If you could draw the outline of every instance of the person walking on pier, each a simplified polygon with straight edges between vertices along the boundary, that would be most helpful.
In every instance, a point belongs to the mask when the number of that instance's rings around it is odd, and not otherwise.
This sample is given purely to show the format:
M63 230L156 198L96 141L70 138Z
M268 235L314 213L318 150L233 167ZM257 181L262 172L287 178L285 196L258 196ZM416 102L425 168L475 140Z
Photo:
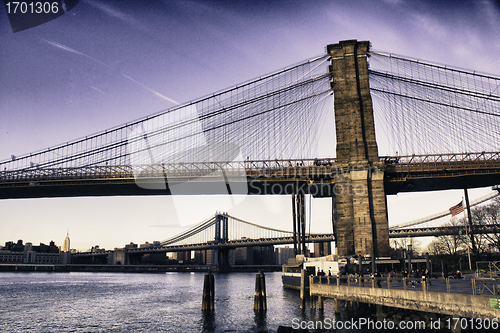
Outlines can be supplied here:
M379 288L382 288L381 283L381 278L380 280L381 276L380 274L377 270L377 272L375 272L374 276L376 280L376 283Z
M429 286L431 285L431 283L429 271L427 268L425 271L424 277L425 275L425 279Z

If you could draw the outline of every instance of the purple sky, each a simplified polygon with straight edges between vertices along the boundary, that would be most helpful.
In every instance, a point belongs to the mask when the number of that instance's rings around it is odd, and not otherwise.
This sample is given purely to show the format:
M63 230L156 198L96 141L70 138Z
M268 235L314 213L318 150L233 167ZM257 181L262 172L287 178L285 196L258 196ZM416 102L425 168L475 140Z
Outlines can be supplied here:
M326 45L347 39L370 40L374 49L408 56L437 63L500 75L500 9L493 1L313 1L277 1L270 4L264 1L146 1L82 1L70 12L48 23L13 34L4 7L0 5L0 160L42 149L103 130L197 98L323 53ZM183 208L169 198L153 197L110 198L94 198L11 200L0 200L0 243L21 238L34 243L54 241L61 246L69 227L73 247L83 251L96 244L108 248L120 247L131 241L138 243L165 239L181 230L172 209L190 209L194 200L204 218L218 210L216 197L194 197L186 201ZM461 190L442 193L389 196L389 224L396 224L445 210L461 200ZM285 229L291 229L290 199L282 197L247 198L230 213L245 220ZM330 201L313 200L313 230L330 230ZM334 147L324 142L320 151L326 156L334 156ZM490 192L486 189L471 191L471 199ZM199 216L193 216L192 224L200 221Z

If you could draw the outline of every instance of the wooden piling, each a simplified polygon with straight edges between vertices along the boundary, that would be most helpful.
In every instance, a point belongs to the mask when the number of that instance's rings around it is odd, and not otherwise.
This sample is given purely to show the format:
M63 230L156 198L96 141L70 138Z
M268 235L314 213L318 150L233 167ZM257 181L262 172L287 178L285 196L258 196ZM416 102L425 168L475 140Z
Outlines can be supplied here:
M263 306L264 311L265 310L267 310L267 300L266 287L265 276L261 269L260 273L261 275L261 294Z
M301 309L305 309L305 299L306 295L305 290L306 280L305 269L301 269L301 275L300 294L300 307Z
M309 295L310 305L310 309L313 309L313 304L315 309L315 298L313 294L312 296L312 290L311 286L313 283L313 277L311 274L309 277Z
M260 311L264 311L267 309L266 290L265 281L265 277L261 269L256 275L255 285L254 302L254 310Z
M377 321L383 321L384 319L383 307L384 306L376 304L378 305L375 305L376 309L376 315Z
M214 309L214 295L215 297L214 276L209 269L209 272L205 275L204 279L204 283L202 301L202 310L204 310L213 311Z

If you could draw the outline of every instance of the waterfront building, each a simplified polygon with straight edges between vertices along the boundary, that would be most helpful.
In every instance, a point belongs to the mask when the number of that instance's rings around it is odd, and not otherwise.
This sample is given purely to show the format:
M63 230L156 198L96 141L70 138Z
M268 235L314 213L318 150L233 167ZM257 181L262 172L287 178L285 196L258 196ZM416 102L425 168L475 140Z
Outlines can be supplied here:
M52 240L48 246L42 243L38 246L33 246L32 243L28 242L24 245L22 240L18 240L16 244L12 242L7 242L4 248L0 252L0 263L11 264L66 264L70 262L70 254L60 253L59 252L58 248Z

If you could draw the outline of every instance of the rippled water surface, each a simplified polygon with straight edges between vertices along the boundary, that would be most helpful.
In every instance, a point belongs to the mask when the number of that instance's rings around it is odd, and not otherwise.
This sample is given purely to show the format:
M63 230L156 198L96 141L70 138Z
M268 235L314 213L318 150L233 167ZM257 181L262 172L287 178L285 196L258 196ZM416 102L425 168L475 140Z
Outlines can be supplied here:
M283 289L280 272L266 273L267 311L262 314L253 310L255 282L255 273L243 273L215 274L215 311L211 314L201 311L203 284L205 273L161 273L156 274L124 273L80 273L0 273L0 332L276 332L280 325L291 327L293 323L330 320L347 321L363 318L377 319L374 308L364 305L346 307L341 303L340 314L334 315L334 301L326 298L324 310L314 309L300 309L298 291ZM383 314L389 319L411 317L416 315L398 309ZM328 332L374 332L369 329L347 329L328 330ZM420 333L435 330L416 330ZM382 333L387 330L374 330Z
M255 273L215 274L216 300L214 315L204 314L201 310L201 303L204 273L131 274L125 273L0 273L0 331L5 332L195 332L254 332L263 331L276 332L280 325L292 326L292 318L316 318L319 314L319 310L301 312L299 308L299 295L297 291L283 289L281 282L281 272L266 273L267 297L268 310L263 316L253 311L253 303L255 283ZM326 300L324 315L333 316L333 300Z

